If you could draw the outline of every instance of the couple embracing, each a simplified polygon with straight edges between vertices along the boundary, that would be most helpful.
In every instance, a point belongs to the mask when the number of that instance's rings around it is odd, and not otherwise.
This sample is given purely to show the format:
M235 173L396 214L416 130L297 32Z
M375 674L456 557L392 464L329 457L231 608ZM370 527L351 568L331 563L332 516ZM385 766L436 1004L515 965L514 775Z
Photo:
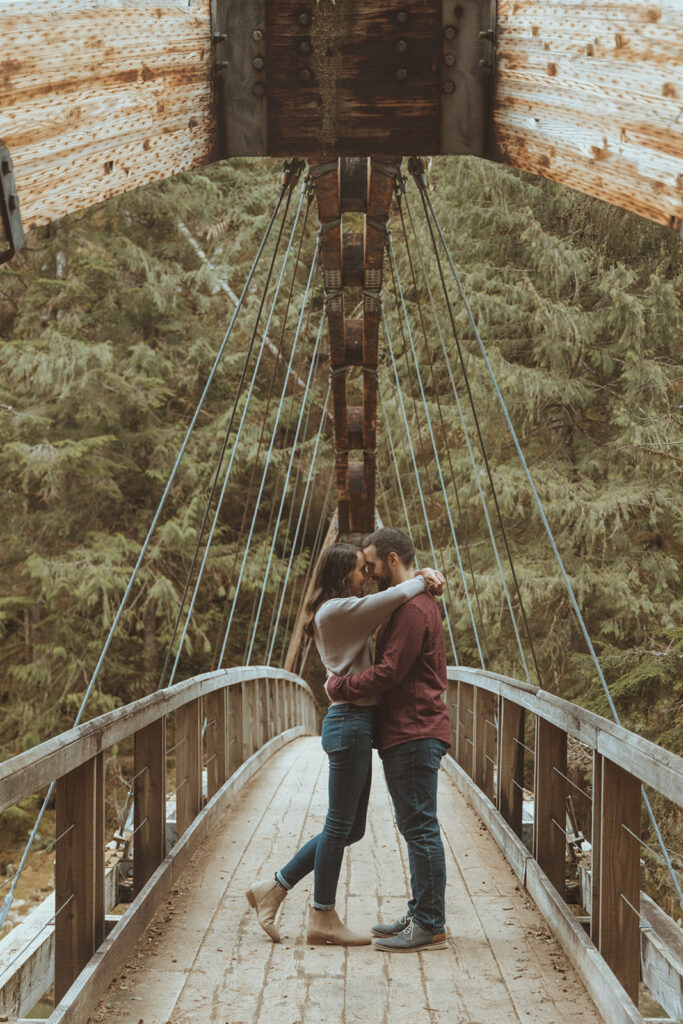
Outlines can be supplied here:
M384 951L421 951L445 947L445 856L436 814L438 769L450 741L450 724L443 694L446 688L446 662L441 618L434 596L443 592L444 578L434 569L414 570L415 550L409 537L398 529L382 528L364 539L360 548L344 543L332 545L319 558L307 631L313 636L328 674L326 688L331 704L322 726L322 745L329 758L329 808L322 832L308 841L272 878L253 885L245 895L272 941L280 941L274 918L289 889L314 870L314 898L309 912L308 943L364 946L372 936L353 933L335 912L335 896L345 847L363 838L371 783L372 745L378 746L398 827L407 844L412 894L405 912L396 921L373 925L374 945ZM365 582L372 578L378 583L378 593L363 595ZM379 626L374 666L372 662L372 635Z

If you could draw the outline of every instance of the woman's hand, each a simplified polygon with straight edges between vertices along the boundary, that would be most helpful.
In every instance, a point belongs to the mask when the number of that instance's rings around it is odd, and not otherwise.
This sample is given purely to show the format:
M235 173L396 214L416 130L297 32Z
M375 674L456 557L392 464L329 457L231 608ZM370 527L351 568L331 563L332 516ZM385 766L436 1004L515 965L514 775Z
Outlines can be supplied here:
M432 568L423 568L415 571L414 575L423 577L430 592L439 597L443 592L445 585L445 578L439 571Z

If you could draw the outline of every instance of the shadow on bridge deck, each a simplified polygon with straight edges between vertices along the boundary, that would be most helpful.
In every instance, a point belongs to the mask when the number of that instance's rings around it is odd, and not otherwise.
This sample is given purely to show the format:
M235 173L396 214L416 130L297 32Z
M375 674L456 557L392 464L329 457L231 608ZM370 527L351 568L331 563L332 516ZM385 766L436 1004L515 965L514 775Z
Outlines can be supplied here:
M326 763L318 738L304 738L288 744L267 761L234 802L130 956L125 970L115 981L90 1021L141 1024L322 1024L353 1021L470 1024L588 1024L601 1020L583 985L482 824L443 772L440 782L439 803L448 867L447 910L450 939L448 949L415 955L383 954L372 948L307 947L305 925L313 878L304 880L285 900L278 921L283 943L271 944L243 896L248 884L282 865L302 841L320 829L326 808ZM409 886L405 850L396 831L380 765L377 760L366 837L346 853L338 895L338 909L352 927L368 927L377 919L391 920L404 909Z

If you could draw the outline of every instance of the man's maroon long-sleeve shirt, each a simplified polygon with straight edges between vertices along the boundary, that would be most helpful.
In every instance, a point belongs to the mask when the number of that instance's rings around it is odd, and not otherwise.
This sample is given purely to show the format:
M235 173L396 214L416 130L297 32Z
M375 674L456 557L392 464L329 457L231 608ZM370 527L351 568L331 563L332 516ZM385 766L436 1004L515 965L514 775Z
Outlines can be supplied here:
M379 699L377 723L377 745L380 751L416 739L437 738L450 745L450 725L447 707L442 697L447 685L443 629L436 601L430 593L426 592L416 596L395 610L379 629L376 644L375 665L353 676L331 676L326 683L330 699L342 701L377 695Z

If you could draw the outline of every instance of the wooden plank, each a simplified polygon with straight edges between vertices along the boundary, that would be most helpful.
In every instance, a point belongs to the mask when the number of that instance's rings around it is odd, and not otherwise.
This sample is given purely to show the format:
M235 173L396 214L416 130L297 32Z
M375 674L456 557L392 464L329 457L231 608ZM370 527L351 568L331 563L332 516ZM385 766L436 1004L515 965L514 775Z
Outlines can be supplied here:
M637 1002L640 977L640 948L638 911L640 900L640 844L634 837L640 835L640 812L641 788L639 780L603 757L601 771L601 803L598 949L633 1001Z
M372 153L387 155L401 150L408 138L413 152L437 153L440 144L438 55L437 48L441 30L441 0L402 0L400 9L407 17L399 22L397 6L376 0L364 0L363 4L325 3L311 5L308 25L298 24L296 7L286 0L270 0L268 12L268 132L270 153L278 155L295 152L358 157ZM398 47L402 40L408 49L401 52Z
M222 687L236 685L243 681L261 678L287 678L303 688L315 705L311 689L304 680L283 669L260 666L249 666L209 672L176 684L172 688L158 691L59 735L3 763L0 767L0 812L10 806L46 787L49 783L85 761L187 703Z
M301 730L294 729L275 738L246 762L205 807L172 849L142 891L133 902L51 1014L51 1024L83 1024L97 1004L102 992L126 962L135 943L146 928L162 900L188 867L191 859L217 821L243 787L266 761L283 746L301 735Z
M93 869L94 877L94 944L97 949L105 937L105 919L107 908L107 896L105 890L105 790L104 767L104 751L95 756L95 797L94 802L95 828L93 840L94 846L93 853L94 865Z
M591 846L591 903L590 907L591 921L590 936L596 947L599 943L600 925L600 881L601 859L600 851L601 837L602 807L602 758L595 750L593 756L592 791Z
M228 776L231 777L243 762L243 684L227 689L228 709Z
M566 822L567 770L567 734L541 718L536 718L536 730L534 775L534 853L539 866L561 896L565 895L566 853Z
M471 778L472 774L473 759L474 711L474 687L468 683L461 682L458 709L459 734L458 755L460 765Z
M205 735L205 749L207 780L207 795L209 799L218 791L228 777L228 745L227 708L228 690L217 690L206 696L204 700L205 715L207 723Z
M491 800L495 799L494 771L497 763L497 752L496 748L497 730L496 719L498 707L498 700L494 695L477 688L474 695L474 736L473 759L473 779L475 783L485 794Z
M176 762L176 834L179 838L190 825L201 809L202 793L201 740L201 700L197 699L176 710L176 748L175 752Z
M524 769L524 750L521 745L524 741L525 719L524 709L504 698L500 699L497 787L497 800L498 808L503 818L510 826L513 832L521 839L522 833L522 792Z
M95 855L96 817L96 790L97 768L96 759L92 758L59 780L56 787L56 829L59 840L56 845L55 870L55 1000L61 999L95 951L96 947L95 896L96 883L95 872L98 859ZM104 902L97 899L98 907Z
M134 743L134 803L133 894L137 896L164 858L166 851L166 719L160 719L136 733Z
M635 0L618 3L600 0L589 4L576 0L499 0L495 88L493 102L493 154L505 163L557 181L677 229L683 214L680 156L683 152L683 123L679 117L683 88L680 77L680 54L683 49L683 10L677 0L662 0L651 6Z
M212 54L209 0L154 0L40 0L5 0L0 11L0 23L5 57L0 78L0 134L12 155L24 226L30 228L144 184L208 162L213 158L215 130L211 83Z

